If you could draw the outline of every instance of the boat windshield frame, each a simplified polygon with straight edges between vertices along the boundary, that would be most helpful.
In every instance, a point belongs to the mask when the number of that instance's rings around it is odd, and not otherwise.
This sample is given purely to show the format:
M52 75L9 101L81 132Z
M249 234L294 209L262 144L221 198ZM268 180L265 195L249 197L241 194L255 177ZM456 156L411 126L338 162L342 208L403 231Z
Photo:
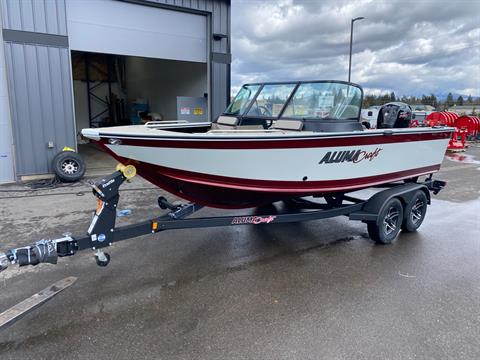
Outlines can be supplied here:
M259 86L259 88L246 106L241 114L234 114L226 111L231 107L231 103L222 115L231 116L235 116L240 118L272 120L270 121L282 119L289 120L316 120L321 121L325 120L336 121L360 121L364 93L362 87L355 83L337 80L313 80L311 81L296 81L274 82L252 83L243 84L242 87ZM328 83L339 84L349 86L356 88L360 91L360 104L357 116L354 118L341 119L335 118L306 116L307 117L294 117L282 116L295 95L299 87L303 84L315 84L317 83ZM255 115L249 114L250 111L258 96L261 94L264 87L271 85L295 85L283 105L277 116ZM238 93L232 101L233 104Z

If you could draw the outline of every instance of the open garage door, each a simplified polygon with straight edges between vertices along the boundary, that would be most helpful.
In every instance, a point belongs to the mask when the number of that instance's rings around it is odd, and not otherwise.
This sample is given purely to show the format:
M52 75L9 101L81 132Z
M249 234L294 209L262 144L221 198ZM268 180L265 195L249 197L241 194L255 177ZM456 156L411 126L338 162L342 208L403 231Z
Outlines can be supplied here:
M89 0L87 7L84 0L67 0L67 20L70 49L90 52L165 59L207 63L207 23L206 16L148 6L139 6L135 4L111 0Z

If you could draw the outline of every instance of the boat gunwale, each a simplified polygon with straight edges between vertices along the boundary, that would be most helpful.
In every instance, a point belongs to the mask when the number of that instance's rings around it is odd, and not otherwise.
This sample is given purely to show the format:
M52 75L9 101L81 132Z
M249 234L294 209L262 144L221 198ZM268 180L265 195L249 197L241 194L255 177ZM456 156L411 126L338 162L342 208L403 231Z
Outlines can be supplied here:
M151 140L199 141L251 141L294 140L311 140L318 139L368 137L404 135L440 133L453 133L456 129L452 127L442 127L440 128L416 128L394 129L381 129L353 132L308 132L310 133L292 131L279 133L278 131L266 132L249 132L249 136L245 136L245 132L240 136L235 136L237 131L233 131L232 134L225 135L225 133L218 134L212 133L183 133L172 131L154 129L159 132L157 134L135 133L111 133L98 131L95 137L100 138Z

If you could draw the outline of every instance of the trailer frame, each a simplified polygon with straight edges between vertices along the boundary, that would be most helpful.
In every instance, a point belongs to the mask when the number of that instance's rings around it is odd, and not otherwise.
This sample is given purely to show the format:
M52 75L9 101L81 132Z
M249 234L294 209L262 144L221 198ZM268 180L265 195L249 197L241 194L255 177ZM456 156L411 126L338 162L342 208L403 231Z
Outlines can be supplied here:
M360 199L344 193L336 193L323 196L325 202L321 203L303 198L292 198L284 200L288 210L278 213L255 215L250 214L188 218L201 209L202 205L192 203L172 204L163 197L158 198L159 207L169 212L157 217L130 225L116 227L117 207L120 198L119 189L122 183L131 179L136 174L135 167L119 165L116 171L92 185L92 192L97 199L98 205L86 234L78 236L66 235L57 239L41 240L32 245L8 250L0 255L0 271L5 269L9 264L16 264L20 266L33 265L40 263L57 263L57 258L71 256L80 250L91 249L95 251L96 262L100 266L107 266L111 256L102 250L117 242L149 234L154 234L166 230L246 225L264 225L317 220L341 216L348 216L350 220L362 221L369 224L369 235L380 243L392 242L379 239L378 235L371 232L378 232L382 222L381 215L385 207L393 199L399 199L405 208L419 191L423 192L430 205L430 191L436 194L447 184L443 181L433 180L431 174L424 182L418 182L417 178L401 183L393 183L380 185L385 189L378 192L368 199ZM394 239L401 229L397 229Z

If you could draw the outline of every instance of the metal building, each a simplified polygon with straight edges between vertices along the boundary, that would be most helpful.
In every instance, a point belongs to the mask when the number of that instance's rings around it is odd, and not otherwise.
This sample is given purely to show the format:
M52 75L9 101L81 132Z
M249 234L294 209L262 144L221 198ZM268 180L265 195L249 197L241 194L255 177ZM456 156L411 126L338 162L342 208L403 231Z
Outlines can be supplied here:
M156 104L169 118L174 110L171 95L204 97L208 108L207 114L210 120L219 115L226 107L230 94L230 0L11 0L1 0L0 75L0 183L13 181L25 175L51 173L51 160L64 146L77 147L77 134L80 129L92 124L93 113L102 101L112 103L112 88L119 88L123 75L118 72L117 59L126 70L131 96L138 98L146 97L152 107ZM92 80L89 60L101 53L107 60L108 80L97 78ZM92 93L105 84L110 97ZM76 59L85 60L86 67L75 65ZM127 91L120 89L119 94Z

